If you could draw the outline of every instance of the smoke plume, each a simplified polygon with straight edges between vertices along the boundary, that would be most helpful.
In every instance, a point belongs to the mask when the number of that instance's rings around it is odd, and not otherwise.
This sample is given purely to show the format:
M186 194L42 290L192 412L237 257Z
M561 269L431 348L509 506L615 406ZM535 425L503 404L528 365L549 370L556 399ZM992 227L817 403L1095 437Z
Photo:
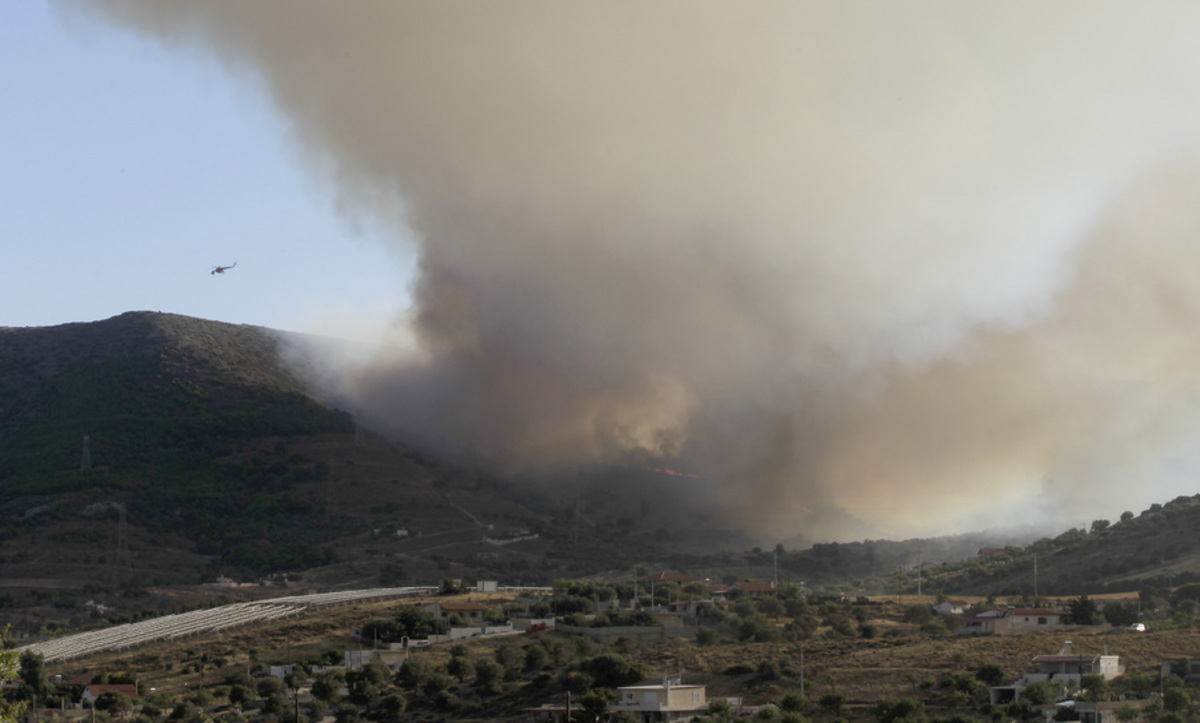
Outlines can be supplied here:
M384 222L420 248L413 309L396 310L416 347L339 373L339 385L367 419L406 439L513 471L547 471L590 462L663 463L701 475L688 483L750 532L836 538L940 532L1019 521L1081 523L1195 489L1197 460L1189 448L1200 422L1200 303L1196 149L1200 128L1200 49L1191 36L1200 8L1126 4L677 2L404 2L60 0L61 6L174 44L211 52L275 102L298 151L349 216Z

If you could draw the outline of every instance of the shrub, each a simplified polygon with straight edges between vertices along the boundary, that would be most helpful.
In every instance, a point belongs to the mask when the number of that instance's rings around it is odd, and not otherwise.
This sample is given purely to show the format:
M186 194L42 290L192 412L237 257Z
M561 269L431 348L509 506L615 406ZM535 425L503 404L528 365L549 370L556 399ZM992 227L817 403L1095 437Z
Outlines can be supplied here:
M840 717L842 714L844 706L846 702L846 697L839 693L829 693L822 696L818 701L818 705L824 710L832 715Z
M975 673L976 679L988 686L997 686L1001 684L1006 676L1006 672L1004 668L998 664L994 663L986 663L978 668Z
M792 693L785 696L780 703L780 707L783 711L790 712L802 712L808 706L808 701L803 697L796 693Z
M873 711L879 723L916 723L927 720L922 702L913 699L905 698L903 699L882 699L874 707Z
M582 671L592 676L597 686L611 688L636 684L642 680L650 674L649 668L639 663L629 661L616 655L604 654L585 661L580 667Z

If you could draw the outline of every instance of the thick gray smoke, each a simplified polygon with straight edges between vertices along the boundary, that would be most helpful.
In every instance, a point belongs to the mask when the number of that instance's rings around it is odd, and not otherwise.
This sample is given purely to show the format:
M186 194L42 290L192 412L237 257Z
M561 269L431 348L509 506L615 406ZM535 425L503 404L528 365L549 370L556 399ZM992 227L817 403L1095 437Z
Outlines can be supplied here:
M1137 4L761 2L412 2L59 0L70 10L178 44L210 50L274 99L303 155L350 215L382 221L419 240L415 309L396 311L409 324L418 347L336 375L364 416L407 438L516 470L546 470L599 460L667 463L702 475L696 489L754 532L840 538L937 532L1013 522L1083 522L1195 490L1196 461L1187 451L1200 421L1200 319L1198 178L1193 157L1200 131L1200 46L1192 37L1200 7Z

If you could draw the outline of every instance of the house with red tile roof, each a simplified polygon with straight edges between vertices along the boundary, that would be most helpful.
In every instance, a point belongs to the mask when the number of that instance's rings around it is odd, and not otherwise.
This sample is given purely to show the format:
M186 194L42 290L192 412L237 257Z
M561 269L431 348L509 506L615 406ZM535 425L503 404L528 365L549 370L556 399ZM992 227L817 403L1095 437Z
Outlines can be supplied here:
M137 700L139 696L136 684L92 684L86 686L81 696L81 703L87 703L94 704L96 700L106 692L114 692L123 694L132 699Z
M732 591L731 587L725 585L713 584L703 586L714 600L726 600Z
M733 587L749 597L756 598L768 595L776 595L778 592L773 583L743 581L734 583Z

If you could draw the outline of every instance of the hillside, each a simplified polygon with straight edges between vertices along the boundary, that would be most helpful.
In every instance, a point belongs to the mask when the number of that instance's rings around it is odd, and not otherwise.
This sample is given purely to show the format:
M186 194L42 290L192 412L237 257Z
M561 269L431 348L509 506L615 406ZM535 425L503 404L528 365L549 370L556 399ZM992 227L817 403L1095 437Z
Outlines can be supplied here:
M1126 511L1114 522L1098 519L1087 529L1070 529L1055 537L1044 537L1024 546L1010 545L989 549L967 559L941 565L926 564L922 574L923 590L929 592L976 595L1069 596L1138 591L1153 587L1175 587L1200 580L1200 495L1182 496L1164 504L1155 504L1138 514ZM898 588L895 573L864 582L864 587L875 591ZM916 590L916 568L909 567L900 583L903 590Z
M0 618L12 622L78 624L97 614L88 599L119 616L170 606L170 600L146 601L147 592L228 576L241 581L281 574L317 586L376 585L455 577L537 582L634 566L704 536L691 517L666 518L651 511L672 494L674 479L650 471L604 468L583 479L592 487L552 479L517 485L482 471L455 467L359 428L350 415L312 398L301 378L277 360L283 332L159 313L133 312L103 321L42 328L0 328L0 519ZM711 537L744 546L748 538L731 533Z
M466 542L477 552L486 526L496 535L537 524L543 517L505 498L499 488L357 429L350 415L310 398L301 381L277 362L278 331L137 311L99 322L44 328L0 328L0 515L7 521L0 533L0 607L26 607L37 602L71 616L89 591L191 583L223 574L241 578L334 565L327 578L332 585L368 575L372 584L382 577L403 577L423 559L434 576L438 552ZM354 563L373 551L394 557L363 571Z
M1185 497L1122 519L1044 539L987 533L921 540L815 544L805 549L759 549L751 531L725 529L720 518L688 503L688 482L655 469L604 464L545 479L503 479L485 470L460 468L358 427L351 415L313 398L300 376L277 360L287 333L159 313L131 312L105 321L44 328L0 328L0 535L0 622L79 624L98 614L89 599L121 615L171 608L164 589L224 577L253 581L283 574L315 587L368 586L483 578L532 583L587 576L625 579L640 571L674 568L716 580L779 579L852 594L916 591L915 565L925 562L924 592L1019 595L1033 593L1033 558L1037 555L1041 594L1073 595L1195 580L1200 500ZM978 558L979 548L998 548L996 554Z

